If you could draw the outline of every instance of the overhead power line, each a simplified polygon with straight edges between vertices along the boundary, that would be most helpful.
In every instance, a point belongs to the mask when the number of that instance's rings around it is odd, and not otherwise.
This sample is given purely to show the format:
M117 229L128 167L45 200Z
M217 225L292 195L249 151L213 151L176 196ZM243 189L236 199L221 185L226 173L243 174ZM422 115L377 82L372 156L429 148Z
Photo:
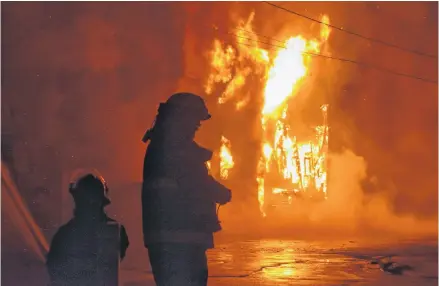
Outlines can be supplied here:
M403 51L421 56L430 58L435 59L439 58L435 55L428 54L423 52L407 48L394 44L386 42L382 40L362 35L358 33L352 31L346 30L341 27L338 27L321 21L302 14L286 8L267 1L261 1L271 6L295 15L309 20L329 27L363 39L393 48L398 49Z
M404 73L396 71L386 68L367 63L357 61L349 59L337 57L316 53L302 51L301 53L304 54L316 57L327 58L327 59L336 60L343 62L354 64L368 68L395 75L414 79L422 81L433 84L437 84L438 82L434 80L424 78L414 75ZM257 40L250 38L241 36L231 32L227 32L228 35L232 35L238 38L266 45L270 47L270 49L276 48L287 49L286 45L277 44L273 44L268 42ZM260 35L258 33L252 32L242 29L237 29L239 30L254 34L264 38L276 41L282 43L286 42L266 36ZM256 45L252 45L249 43L238 42L238 44L244 45L252 47L257 47ZM216 30L220 30L217 27Z

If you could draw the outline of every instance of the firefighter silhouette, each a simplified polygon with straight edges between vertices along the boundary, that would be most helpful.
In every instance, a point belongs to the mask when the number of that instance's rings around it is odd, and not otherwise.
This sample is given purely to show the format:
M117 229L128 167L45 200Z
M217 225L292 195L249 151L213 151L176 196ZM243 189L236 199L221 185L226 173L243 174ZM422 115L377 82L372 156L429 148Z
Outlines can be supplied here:
M73 218L66 224L60 227L54 236L52 240L46 263L52 285L103 285L103 277L99 278L98 270L100 261L99 253L100 245L102 238L106 226L117 223L116 221L108 217L103 209L112 202L108 197L108 188L106 183L102 176L90 173L83 176L76 181L71 183L69 190L74 200L75 206ZM119 232L119 249L115 249L119 254L120 259L124 259L129 242L125 227L117 224Z
M206 164L212 157L212 152L198 145L194 140L195 134L203 121L207 120L211 117L202 98L190 93L178 93L173 95L164 103L160 104L153 127L147 131L143 139L144 143L149 141L144 161L142 196L143 224L144 242L148 250L151 266L157 286L168 285L207 285L208 273L206 250L214 247L213 238L213 233L221 230L216 211L216 204L227 204L231 199L231 191L209 175Z

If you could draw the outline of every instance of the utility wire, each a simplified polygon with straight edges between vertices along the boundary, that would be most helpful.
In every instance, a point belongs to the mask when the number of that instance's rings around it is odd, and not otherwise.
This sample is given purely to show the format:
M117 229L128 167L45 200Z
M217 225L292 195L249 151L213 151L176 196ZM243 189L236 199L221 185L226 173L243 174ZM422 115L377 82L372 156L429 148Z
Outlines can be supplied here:
M423 81L428 83L437 84L438 82L433 80L424 78L409 74L399 72L389 69L371 64L343 58L326 55L317 53L307 52L302 51L301 53L307 55L335 60L354 64L383 72L389 73L394 75L406 77ZM267 42L251 39L253 38L244 37L231 32L229 32L226 34L235 36L235 37L261 44L268 45L271 49L276 48L287 49L286 45L274 44ZM252 47L258 47L249 43L238 42L238 44L244 45ZM286 43L285 42L265 36L260 35L258 36L277 41L282 43ZM258 35L258 34L253 32L247 31L243 29L237 29L244 31ZM220 30L217 27L216 30Z
M361 35L361 34L338 27L307 16L286 8L267 1L262 1L262 2L279 9L295 15L327 26L332 28L360 38L381 44L390 47L404 51L410 53L434 59L438 59L438 56L429 54L419 51L402 47L395 44L389 43L382 40L377 39L370 37Z

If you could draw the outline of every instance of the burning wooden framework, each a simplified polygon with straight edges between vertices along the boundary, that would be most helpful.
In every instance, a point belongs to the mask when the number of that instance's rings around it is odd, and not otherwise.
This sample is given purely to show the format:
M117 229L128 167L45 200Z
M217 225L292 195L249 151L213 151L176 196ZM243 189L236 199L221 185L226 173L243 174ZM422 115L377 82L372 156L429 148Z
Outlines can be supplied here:
M272 150L268 144L266 146L262 162L259 166L264 183L264 202L266 207L274 204L283 203L291 204L294 197L301 197L323 199L327 199L327 166L328 138L329 128L327 120L327 114L328 104L321 107L323 117L322 124L313 128L313 136L300 141L288 127L287 123L281 125L277 121L277 126L274 145L276 147Z
M247 21L241 21L236 30L236 45L226 45L216 38L211 53L211 72L206 82L205 91L209 96L218 93L217 102L218 106L228 106L228 113L232 104L235 113L243 112L247 108L254 110L257 105L260 113L252 120L258 122L260 147L252 156L255 157L255 180L257 184L257 195L261 213L265 215L267 206L272 199L286 195L290 204L294 195L304 194L326 198L327 188L326 178L328 143L328 126L327 117L328 105L321 106L323 121L306 135L298 134L291 124L290 107L298 104L296 99L304 83L309 77L309 72L313 58L309 53L319 53L329 39L330 31L328 26L322 25L318 37L310 39L300 34L286 39L284 47L272 52L259 46L258 35L252 31L253 13ZM209 168L213 168L213 174L224 180L228 180L230 174L234 172L233 168L243 168L235 163L235 157L240 161L242 154L233 149L235 143L243 138L221 137L221 147L217 150L218 162L213 161L208 164ZM329 24L329 18L324 14L321 21ZM254 100L254 96L260 96L260 100ZM242 39L249 40L244 45ZM262 90L257 91L260 85Z

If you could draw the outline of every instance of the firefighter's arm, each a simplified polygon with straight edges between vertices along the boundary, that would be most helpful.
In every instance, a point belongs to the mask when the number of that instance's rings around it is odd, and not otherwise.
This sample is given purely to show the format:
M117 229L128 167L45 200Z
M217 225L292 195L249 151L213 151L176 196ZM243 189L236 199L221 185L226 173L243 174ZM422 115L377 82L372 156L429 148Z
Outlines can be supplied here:
M231 191L212 177L209 175L207 167L204 162L199 158L193 158L184 153L185 156L183 162L184 162L179 169L180 171L180 175L178 179L180 186L185 186L184 188L190 189L192 194L198 197L203 197L209 201L221 204L227 204L231 199Z
M220 204L224 204L228 203L231 199L231 191L227 188L218 182L212 177L206 173L206 174L198 172L189 175L181 176L178 180L178 184L184 189L189 191L187 195L196 197L208 201Z
M227 188L223 185L217 181L211 176L209 175L206 180L207 185L206 188L214 202L219 204L222 205L227 203L231 201L231 190Z

